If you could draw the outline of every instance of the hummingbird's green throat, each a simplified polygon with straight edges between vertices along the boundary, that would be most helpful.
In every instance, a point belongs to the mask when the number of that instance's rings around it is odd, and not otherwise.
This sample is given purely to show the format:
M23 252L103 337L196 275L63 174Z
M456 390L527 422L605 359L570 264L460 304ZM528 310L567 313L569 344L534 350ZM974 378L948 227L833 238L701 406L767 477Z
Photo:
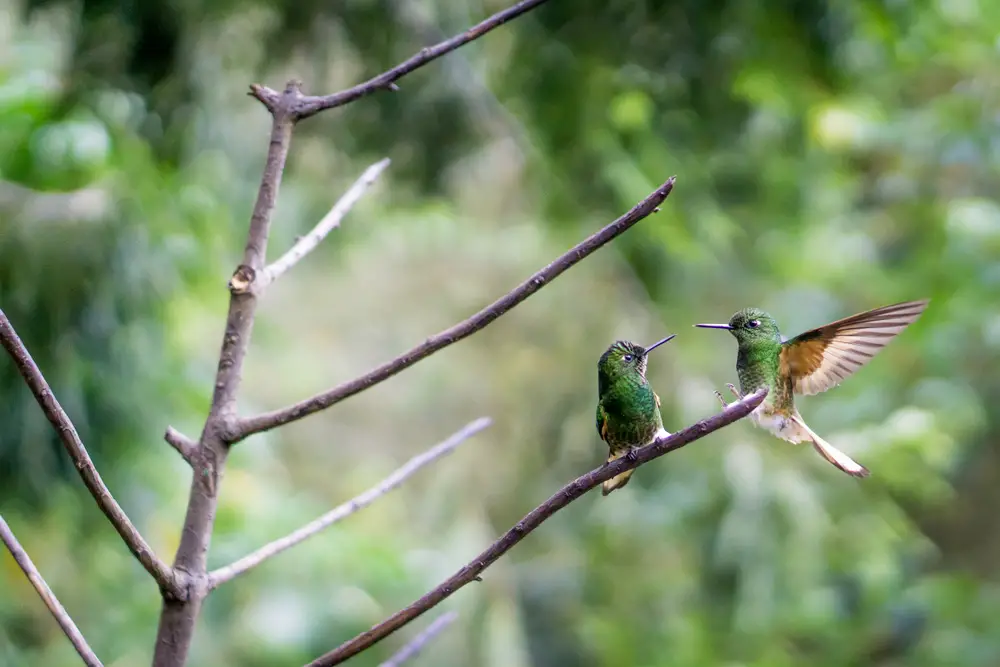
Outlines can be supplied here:
M648 353L675 337L671 335L646 348L631 342L622 340L612 343L600 358L598 365L598 389L599 397L596 414L597 431L609 448L608 463L625 455L632 449L648 444L660 435L669 435L663 428L659 407L661 401L646 380L647 360ZM603 483L601 492L605 495L627 484L634 470L629 470Z
M697 324L696 327L728 330L738 340L737 371L740 382L740 391L729 385L736 396L749 394L766 385L769 389L768 398L750 415L754 422L780 438L793 443L809 441L825 459L848 474L858 477L869 476L868 470L818 436L807 426L794 405L794 394L814 395L834 387L867 363L886 345L922 314L930 301L926 299L877 308L810 330L783 342L776 322L767 312L756 308L748 308L735 313L727 324Z

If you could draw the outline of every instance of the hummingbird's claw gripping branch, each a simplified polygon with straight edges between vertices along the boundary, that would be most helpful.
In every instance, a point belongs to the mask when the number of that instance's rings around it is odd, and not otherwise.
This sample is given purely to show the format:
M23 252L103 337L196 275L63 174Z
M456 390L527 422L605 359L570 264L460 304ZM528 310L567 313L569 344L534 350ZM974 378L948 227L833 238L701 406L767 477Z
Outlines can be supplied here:
M79 656L88 667L103 667L101 662L88 644L70 616L51 590L27 553L20 544L4 519L0 515L0 539L7 547L15 561L22 570L37 593L75 649Z
M727 386L736 398L737 400L741 400L743 396L732 383L727 383ZM714 392L717 397L720 401L724 409L729 405L728 404L720 392L716 390Z
M469 318L433 336L396 358L381 365L364 375L285 408L240 420L236 427L235 442L254 434L269 430L314 414L386 380L434 353L481 330L525 300L573 266L629 229L652 213L671 193L677 177L671 177L665 183L623 215L567 251L502 297Z
M354 183L340 198L327 214L306 234L298 239L294 245L283 255L264 269L253 285L259 296L261 291L292 267L318 246L327 235L340 226L341 221L390 164L389 158L385 158L368 167Z
M374 487L353 498L286 536L272 542L227 566L218 569L208 574L210 590L241 575L272 557L300 543L373 503L377 499L394 489L423 467L455 450L462 443L491 425L492 419L483 417L468 424L445 440L430 449L414 457Z
M448 598L459 589L473 581L487 568L555 513L607 480L702 438L748 415L763 401L769 391L765 386L756 392L730 405L724 410L685 429L664 437L659 437L652 443L635 450L635 460L626 456L604 465L568 483L543 503L531 511L496 541L445 581L413 603L380 623L311 662L305 667L328 667L340 664L383 639Z
M166 594L179 597L184 594L175 571L156 555L112 495L98 472L70 418L54 395L51 388L5 314L0 309L0 343L8 352L43 412L57 434L88 490L129 549Z
M438 617L426 628L386 661L380 664L379 667L398 667L408 660L413 658L430 642L457 619L457 612L451 611Z

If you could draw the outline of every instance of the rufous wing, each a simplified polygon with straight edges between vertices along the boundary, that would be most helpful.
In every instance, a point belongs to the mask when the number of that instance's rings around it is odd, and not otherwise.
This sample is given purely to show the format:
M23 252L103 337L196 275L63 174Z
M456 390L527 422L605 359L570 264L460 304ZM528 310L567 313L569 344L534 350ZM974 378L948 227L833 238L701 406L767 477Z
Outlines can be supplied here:
M837 385L872 359L876 353L918 318L927 307L929 300L925 299L886 306L852 316L803 333L783 343L780 355L780 373L791 376L795 393L810 395L825 391Z

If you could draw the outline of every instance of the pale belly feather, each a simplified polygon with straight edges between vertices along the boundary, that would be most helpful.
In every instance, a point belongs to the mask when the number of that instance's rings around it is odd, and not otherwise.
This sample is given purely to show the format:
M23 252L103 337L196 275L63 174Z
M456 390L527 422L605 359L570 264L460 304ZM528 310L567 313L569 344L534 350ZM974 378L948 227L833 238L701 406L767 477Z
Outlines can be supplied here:
M774 410L773 406L765 401L754 410L750 416L755 425L770 432L777 437L792 443L797 444L805 440L811 440L796 421L792 419L790 415L780 413Z

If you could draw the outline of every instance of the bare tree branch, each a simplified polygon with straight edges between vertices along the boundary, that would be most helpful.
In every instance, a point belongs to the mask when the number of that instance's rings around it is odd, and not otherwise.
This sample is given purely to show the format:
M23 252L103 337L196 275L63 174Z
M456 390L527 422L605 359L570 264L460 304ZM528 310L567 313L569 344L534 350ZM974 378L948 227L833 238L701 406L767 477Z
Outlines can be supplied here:
M258 194L251 217L243 258L229 282L230 300L210 409L198 445L192 452L192 479L186 516L174 564L175 569L188 577L187 595L181 600L164 597L153 658L153 667L180 667L185 664L203 599L208 594L207 557L218 501L218 488L228 453L245 356L249 345L257 304L254 282L264 267L270 224L288 153L295 120L293 108L301 98L300 83L292 80L277 98L264 102L272 114L271 137Z
M451 452L467 439L488 427L491 423L490 418L482 417L470 423L444 441L429 450L414 457L377 485L349 501L342 504L313 521L290 534L268 544L227 566L218 569L209 574L210 590L250 570L268 559L317 534L324 529L366 507L396 487L423 467Z
M329 667L343 662L378 642L440 603L465 585L478 579L482 572L555 513L603 482L627 470L632 469L702 438L748 415L763 401L767 394L766 387L728 406L722 411L689 427L631 452L626 456L604 465L568 483L547 500L527 514L515 525L489 547L437 587L407 607L365 632L309 663L306 667Z
M68 613L55 596L34 564L27 553L20 544L4 519L0 515L0 538L6 546L32 585L81 658L88 667L103 667L101 662L88 644Z
M454 38L420 53L392 70L344 95L309 99L301 95L301 82L290 80L282 94L258 84L251 85L250 94L264 105L272 115L271 137L265 166L251 220L243 260L229 281L230 303L209 413L197 445L190 451L193 474L186 517L174 563L174 571L184 578L184 596L164 596L153 661L154 667L180 667L185 663L202 601L211 589L206 563L218 500L218 487L230 446L247 435L237 417L236 404L244 360L249 345L257 304L257 284L265 270L266 250L272 215L286 162L293 128L296 122L325 109L343 105L379 88L395 88L393 81L542 3L545 0L529 0L495 16Z
M181 595L180 585L172 569L155 554L114 498L96 469L72 422L56 398L47 382L5 314L0 309L0 343L6 349L48 420L55 430L89 491L132 553L152 576L162 590L172 595Z
M192 457L195 449L199 444L172 427L168 426L164 434L164 440L169 444L190 464L192 461Z
M430 47L426 47L410 58L391 69L365 82L351 88L326 96L304 96L295 110L298 119L305 119L324 110L342 106L380 90L398 90L395 82L404 76L440 57L478 38L509 21L543 4L547 0L523 0L509 8L497 13L462 33Z
M385 662L381 663L379 667L398 667L408 660L414 657L431 641L446 628L457 619L457 612L451 611L438 617L423 631Z
M311 231L300 238L284 255L264 269L256 284L257 293L283 274L318 246L328 234L339 226L342 220L366 191L389 165L391 160L386 158L367 168L364 172Z
M295 404L275 411L243 419L235 426L234 441L293 422L320 411L373 386L395 375L434 353L479 331L522 302L570 268L654 212L672 191L676 177L671 177L664 184L622 216L569 250L508 293L471 317L427 339L421 344L362 376Z

